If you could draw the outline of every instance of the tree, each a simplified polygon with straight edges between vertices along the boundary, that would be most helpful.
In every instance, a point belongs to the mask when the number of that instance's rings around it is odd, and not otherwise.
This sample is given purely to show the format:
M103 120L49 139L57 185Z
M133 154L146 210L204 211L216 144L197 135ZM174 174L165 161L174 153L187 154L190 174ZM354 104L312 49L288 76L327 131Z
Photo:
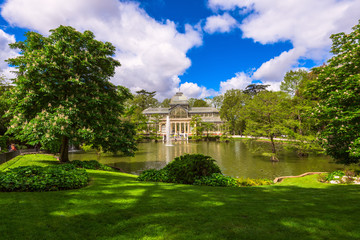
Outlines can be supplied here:
M150 92L147 91L143 89L143 90L138 91L135 93L137 93L132 100L132 104L139 107L141 111L142 111L150 107L152 107L154 108L159 106L159 104L158 100L153 97L156 95L156 91Z
M220 109L221 109L221 107L223 103L224 99L224 95L220 95L213 97L211 103L212 101L212 104L215 108Z
M264 136L270 139L272 146L272 153L274 158L277 152L274 140L275 136L280 136L287 133L289 129L286 129L286 122L288 118L290 105L288 95L283 92L262 91L254 96L250 101L248 101L244 109L244 114L246 118L246 128L245 133L257 137Z
M319 145L315 142L316 129L314 128L315 120L308 117L308 111L315 106L315 102L310 99L304 94L306 85L314 76L313 74L301 69L300 70L287 72L280 86L281 90L285 92L291 96L291 106L288 120L287 124L289 131L287 134L287 138L296 140L287 145L295 146L297 150L298 155L302 157L307 156L308 152L319 148Z
M6 130L7 130L7 126L9 122L9 118L8 117L6 118L2 116L4 116L6 111L8 111L9 107L9 105L7 101L5 100L7 99L10 87L5 81L5 79L4 77L0 75L0 136L5 134Z
M202 119L199 115L195 115L191 117L190 125L192 128L192 135L193 139L197 140L201 139L204 128L202 124Z
M301 84L305 83L308 78L309 73L305 70L301 69L295 71L291 70L285 74L283 81L281 82L280 89L285 92L291 95L292 96L297 96L299 95L299 91L298 93Z
M206 131L206 139L209 140L209 132L215 129L216 129L215 124L210 122L202 122L201 124L204 131Z
M209 107L208 103L204 100L202 99L196 99L194 102L192 107Z
M56 152L60 149L60 162L67 162L69 141L76 144L85 143L92 144L96 149L101 147L105 151L115 152L120 151L127 154L132 154L136 149L134 138L134 126L128 122L121 121L120 117L124 112L124 102L131 97L129 90L123 87L115 87L108 79L115 74L115 67L120 66L119 62L111 57L115 54L115 47L110 43L95 40L94 34L89 31L81 33L69 26L61 26L50 31L50 35L46 37L34 32L27 32L25 41L9 44L12 48L21 50L21 56L7 60L12 65L18 68L18 77L12 82L16 85L12 90L11 105L8 114L13 116L7 134L13 134L17 138L32 145L41 144L43 148L50 149Z
M170 103L171 99L169 98L165 98L161 104L160 105L161 107L166 108L170 108Z
M271 85L255 84L251 84L247 86L243 92L246 94L250 94L248 95L253 96L259 93L259 92L266 91L268 91L265 89Z
M127 102L128 108L127 114L130 118L131 121L136 127L137 136L136 134L136 140L140 140L144 137L143 134L145 132L149 133L149 121L148 117L143 114L143 111L148 108L154 107L158 107L159 103L157 99L155 99L156 91L150 92L147 91L143 89L144 90L137 91L135 95Z
M154 114L151 118L150 123L151 132L155 133L155 141L157 141L158 134L159 130L159 124L162 118L162 116L158 114Z
M311 110L312 116L319 121L317 126L321 129L319 136L322 145L325 149L327 154L333 157L337 162L344 163L358 163L360 159L360 84L360 20L359 24L353 27L353 31L349 34L341 33L335 34L331 36L333 42L331 52L334 56L329 60L326 65L312 69L317 76L316 79L310 82L307 87L307 91L312 99L318 101L318 105Z
M241 90L237 89L233 89L226 91L223 98L223 102L220 110L220 114L221 118L226 120L229 125L230 131L233 134L240 134L242 135L246 125L245 124L245 119L243 113L244 107L246 103L250 98L249 95L243 93Z

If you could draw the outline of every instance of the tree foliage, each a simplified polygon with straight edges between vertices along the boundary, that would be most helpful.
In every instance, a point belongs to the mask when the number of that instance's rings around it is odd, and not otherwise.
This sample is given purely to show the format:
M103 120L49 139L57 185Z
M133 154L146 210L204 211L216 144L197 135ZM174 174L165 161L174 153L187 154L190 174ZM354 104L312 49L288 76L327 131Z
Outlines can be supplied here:
M316 120L308 117L308 113L309 109L314 108L315 102L310 99L304 94L306 85L314 76L313 74L301 69L296 71L290 71L286 73L284 79L281 84L280 89L287 93L291 96L289 113L286 124L289 129L288 133L286 134L288 138L294 140L290 145L296 148L299 156L303 157L308 155L308 153L316 149L319 149L319 146L316 142L316 133L317 129L314 127Z
M132 100L132 104L135 106L138 106L141 111L142 111L150 107L152 107L154 108L159 106L160 105L158 101L155 97L156 93L156 91L150 92L143 89L141 90L136 92L136 94Z
M133 138L135 133L132 124L120 120L120 116L124 113L124 103L131 95L128 89L114 86L108 79L115 74L115 67L120 66L119 62L111 57L115 54L115 47L110 43L95 40L94 34L89 31L81 33L71 27L61 26L49 31L52 33L47 37L34 32L26 32L26 41L9 44L13 48L21 50L21 56L7 60L10 64L16 66L18 70L18 77L12 82L16 85L12 92L10 109L8 114L13 116L7 133L12 134L19 139L33 145L40 143L43 147L57 152L61 145L60 156L60 161L68 161L68 147L69 141L76 143L91 143L96 149L101 147L105 151L115 152L119 151L132 155L136 147Z
M250 95L251 96L253 96L263 91L267 91L267 89L265 89L271 85L257 84L251 84L247 86L243 92Z
M159 102L158 101L155 97L156 93L156 91L150 92L143 89L144 90L137 91L135 95L130 99L129 99L127 103L128 107L127 110L127 114L126 114L128 118L135 126L137 134L136 135L136 140L140 140L144 137L143 134L145 132L149 132L149 121L148 117L143 114L143 111L148 108L154 108L159 106Z
M246 128L245 133L254 136L264 136L268 137L271 141L272 145L272 153L276 154L276 149L274 139L276 136L280 136L287 133L289 131L286 127L286 121L289 115L290 104L289 100L288 95L283 92L262 91L256 95L249 101L248 101L244 110L244 114L246 118Z
M165 98L160 105L161 107L166 108L170 108L170 103L171 99L169 98Z
M224 99L224 95L219 95L214 97L213 97L211 101L212 104L215 108L220 109L221 109Z
M6 119L4 116L5 112L8 111L9 107L9 103L6 100L8 97L9 90L10 88L9 84L7 84L4 77L0 75L0 136L4 134L5 134L6 130L7 130L7 126L9 122L9 118L7 117Z
M202 134L204 130L204 128L202 124L202 117L201 119L200 115L195 115L191 117L190 125L192 128L192 138L196 140L198 140L202 138Z
M220 111L220 115L222 119L226 120L229 126L229 130L234 134L242 134L245 129L245 119L243 113L246 102L250 99L249 95L245 94L241 90L237 89L232 89L227 91L224 95L222 105Z
M209 107L209 105L205 100L201 99L196 99L194 102L192 107Z
M342 33L335 34L331 36L333 42L331 53L335 55L328 61L326 65L313 69L314 73L317 74L317 78L308 84L307 91L314 100L318 101L318 105L312 109L311 113L313 117L319 120L318 126L321 130L319 138L327 153L341 163L358 163L360 159L360 61L360 20L359 24L353 27L353 30L350 34Z
M280 89L285 92L291 95L292 96L296 95L297 97L299 94L299 88L302 86L299 86L307 82L306 79L308 79L308 77L309 73L305 70L303 69L299 69L295 71L291 70L285 74L283 81L281 82Z

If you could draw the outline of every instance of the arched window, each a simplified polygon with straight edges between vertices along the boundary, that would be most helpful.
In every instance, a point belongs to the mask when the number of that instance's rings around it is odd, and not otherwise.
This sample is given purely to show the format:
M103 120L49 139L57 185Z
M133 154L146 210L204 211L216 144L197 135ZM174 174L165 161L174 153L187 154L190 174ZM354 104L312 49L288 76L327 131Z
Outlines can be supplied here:
M173 118L187 118L187 113L185 109L178 107L174 109L173 109L170 114L170 117Z

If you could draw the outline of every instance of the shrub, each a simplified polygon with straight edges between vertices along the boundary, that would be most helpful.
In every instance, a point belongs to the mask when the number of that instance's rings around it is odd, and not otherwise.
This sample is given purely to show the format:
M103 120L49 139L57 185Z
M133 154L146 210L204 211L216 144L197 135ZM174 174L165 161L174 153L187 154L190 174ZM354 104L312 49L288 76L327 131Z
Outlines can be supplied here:
M148 169L150 170L146 170L140 174L137 180L142 181L163 182L168 182L169 180L167 171L163 169L159 170L153 169Z
M340 181L345 174L343 171L339 170L332 172L327 175L326 177L326 181L329 182L332 180L338 180Z
M272 184L272 181L267 179L238 179L222 175L220 168L216 164L214 159L209 156L205 156L201 154L186 154L176 158L161 170L152 169L142 172L136 180L142 181L165 182L189 184L200 185L213 186L232 187L249 186L268 185Z
M75 168L75 167L69 164L63 164L65 165L50 166L46 167L34 166L24 166L15 168L4 172L0 172L0 191L12 192L13 191L54 191L70 189L75 189L83 187L87 185L89 180L88 175L85 170Z
M217 173L215 173L210 176L201 177L200 179L195 180L194 185L201 185L212 186L231 187L236 187L237 185L237 183L235 179L231 177L225 176L223 174Z
M215 160L210 157L211 156L206 156L202 154L186 154L181 156L177 157L164 168L168 174L168 181L173 183L194 184L195 180L205 176L209 176L214 173L221 173L220 168L216 165Z
M116 171L115 169L100 163L98 161L94 160L86 161L74 160L70 162L70 164L77 168L82 168L86 169L99 170L112 171Z
M317 178L319 182L320 182L324 183L328 181L326 180L328 175L327 173L321 173L323 174L319 174Z
M257 179L245 178L247 179L241 178L237 178L236 181L237 185L240 186L252 186L267 185L271 185L273 182L271 180L267 179Z

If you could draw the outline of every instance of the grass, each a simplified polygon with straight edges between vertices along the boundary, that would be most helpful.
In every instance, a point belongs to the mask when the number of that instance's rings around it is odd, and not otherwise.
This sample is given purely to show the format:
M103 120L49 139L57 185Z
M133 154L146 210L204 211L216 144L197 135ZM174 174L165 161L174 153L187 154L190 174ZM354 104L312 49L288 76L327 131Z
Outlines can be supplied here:
M285 179L282 183L270 186L239 188L228 188L159 183L145 183L136 181L136 176L122 173L89 170L91 181L90 185L82 189L66 191L52 192L0 193L0 235L2 240L25 239L277 239L360 239L359 216L360 186L323 184L316 181L316 176L292 179ZM55 160L43 155L27 155L9 162L8 167L16 165L35 163L40 165L55 162Z

